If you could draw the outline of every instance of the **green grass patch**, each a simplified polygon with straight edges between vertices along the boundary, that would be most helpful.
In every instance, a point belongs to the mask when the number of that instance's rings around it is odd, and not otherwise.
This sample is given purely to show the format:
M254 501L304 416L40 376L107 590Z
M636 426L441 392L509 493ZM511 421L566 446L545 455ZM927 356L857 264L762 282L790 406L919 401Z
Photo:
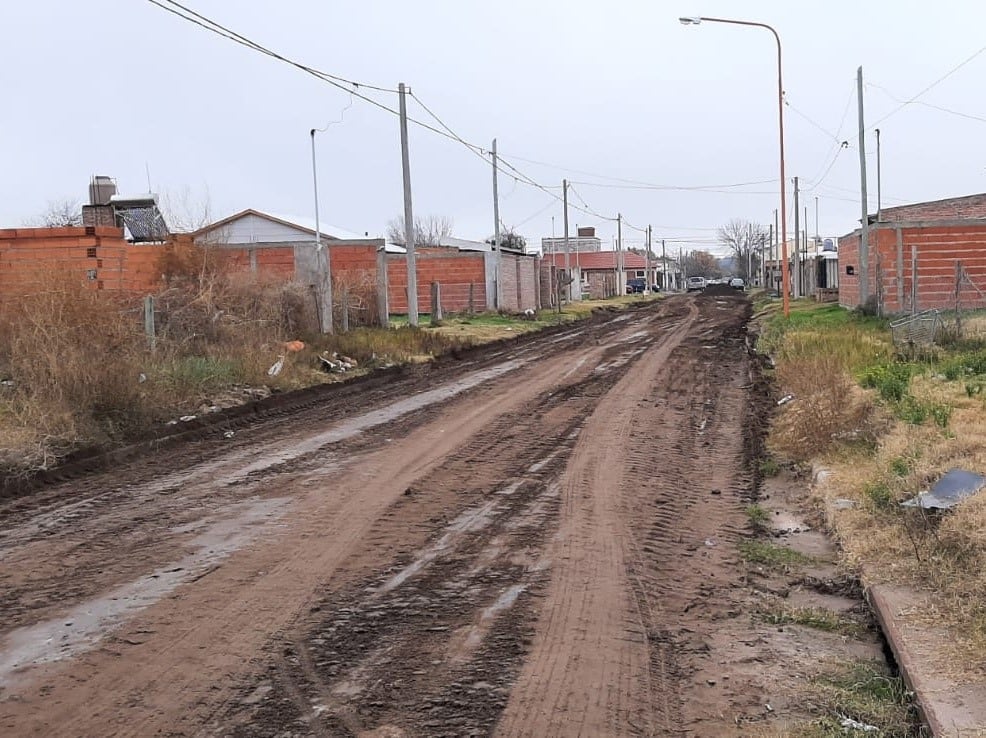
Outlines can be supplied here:
M820 736L877 735L889 738L911 738L918 735L907 688L900 678L889 673L884 665L875 662L854 664L835 672L812 679L811 688L817 701L817 707L825 714L814 725L819 732L806 734ZM843 717L879 728L877 733L843 728L841 721Z
M238 360L205 356L187 356L178 358L161 368L166 383L179 392L201 392L243 381L246 375L244 365Z
M909 475L911 468L911 461L905 457L899 456L893 459L890 464L891 470L897 477L905 477Z
M765 477L773 477L780 473L780 467L777 461L771 457L766 457L760 461L759 467L761 474Z
M752 504L745 507L745 511L748 519L752 527L756 530L763 531L769 529L770 519L770 512L758 504Z
M789 548L777 545L770 542L752 539L743 541L739 545L739 550L742 557L747 563L775 568L785 568L809 564L813 561L811 557Z
M908 393L911 376L914 372L914 368L911 364L894 362L870 367L863 371L860 377L860 384L865 388L875 388L883 400L890 402L900 402Z
M760 613L759 618L768 624L781 626L790 624L803 626L823 631L840 633L848 635L858 634L860 628L859 624L824 608L808 607L802 607L794 608L784 607L777 609Z

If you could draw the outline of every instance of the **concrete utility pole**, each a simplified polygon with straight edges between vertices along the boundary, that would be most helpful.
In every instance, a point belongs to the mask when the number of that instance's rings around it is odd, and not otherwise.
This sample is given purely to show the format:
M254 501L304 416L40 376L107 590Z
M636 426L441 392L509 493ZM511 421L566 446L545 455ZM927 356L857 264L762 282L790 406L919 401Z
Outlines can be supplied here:
M859 254L859 304L864 306L869 296L869 234L867 188L866 172L863 82L863 74L861 65L857 71L858 117L861 202L861 236Z
M651 288L654 284L654 275L651 274L650 267L650 224L647 227L647 249L644 253L644 292L649 293Z
M316 270L320 281L319 320L319 326L322 333L327 334L333 334L332 290L330 257L328 247L323 248L320 231L318 189L315 148L315 139L316 129L311 129L310 133L311 137L312 161L315 214L315 254ZM324 269L321 267L324 259Z
M564 226L565 277L568 282L566 288L567 301L572 302L572 279L570 269L570 252L569 227L568 196L567 198L568 186L567 179L563 179L563 204L564 216L563 218Z
M882 199L881 157L880 134L880 129L875 129L876 139L877 169L877 221L881 221Z
M399 96L400 130L402 157L405 239L407 274L408 321L411 326L418 326L418 301L415 259L414 229L409 164L408 133L406 103L406 89L404 83L400 83L398 87Z
M793 177L794 187L794 260L793 266L794 276L794 299L801 298L802 287L801 282L800 253L799 196L799 191L798 176Z
M774 253L776 249L775 238L776 232L772 223L769 227L768 258L772 264L774 261ZM766 258L763 265L764 281L764 287L769 290L772 286L770 277L772 276L772 272L768 267L768 261Z
M668 287L667 280L667 263L665 245L665 241L666 240L662 239L662 271L661 286L662 290L667 291Z
M503 295L501 279L502 262L501 251L499 210L498 195L498 170L497 147L496 139L493 139L491 152L493 171L493 194L494 216L495 225L494 232L494 246L496 253L495 269L496 291L496 309L502 309L502 303Z
M774 219L773 242L773 257L772 257L775 267L779 265L778 261L780 252L779 245L779 239L781 236L778 223L778 209L774 209ZM786 270L787 265L784 265L781 270Z
M618 212L617 253L617 294L621 295L625 294L625 279L623 255L622 244L622 216Z

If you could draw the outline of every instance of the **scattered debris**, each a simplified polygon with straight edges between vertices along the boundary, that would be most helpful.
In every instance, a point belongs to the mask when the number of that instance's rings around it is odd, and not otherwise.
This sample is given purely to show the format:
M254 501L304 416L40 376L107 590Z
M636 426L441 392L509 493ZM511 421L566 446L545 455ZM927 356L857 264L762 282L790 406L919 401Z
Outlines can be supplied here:
M857 730L866 733L879 732L879 728L876 726L864 723L848 717L840 715L840 725L847 730Z
M196 419L197 415L184 415L179 418L180 423L181 422L189 422L195 419Z
M838 510L844 510L851 509L856 507L856 502L850 499L842 498L836 498L832 503L833 509Z
M788 394L783 397L779 400L778 399L777 405L783 405L788 403L795 399L792 394Z
M234 437L236 431L228 430L223 433L223 438L228 439L230 439Z
M145 383L147 380L147 375L142 372L138 374L138 380L137 380L139 384Z
M952 469L943 475L934 485L930 491L923 492L901 503L904 507L918 507L924 509L934 509L943 510L952 508L964 499L977 493L986 485L986 477L976 473L960 469Z
M279 375L282 370L284 363L285 355L280 355L275 363L268 369L267 374L272 377Z
M284 346L285 350L291 353L296 353L302 351L305 347L305 343L299 340L293 340L285 343Z

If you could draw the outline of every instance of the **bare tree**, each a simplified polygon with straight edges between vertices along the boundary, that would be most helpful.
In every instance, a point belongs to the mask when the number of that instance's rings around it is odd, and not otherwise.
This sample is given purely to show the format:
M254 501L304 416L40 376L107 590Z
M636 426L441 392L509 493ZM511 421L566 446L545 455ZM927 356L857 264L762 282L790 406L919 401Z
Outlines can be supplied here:
M718 278L722 276L722 271L720 267L718 259L712 254L706 251L698 250L686 252L684 259L684 268L688 276L702 276L708 278Z
M211 198L208 188L204 187L199 193L193 193L190 187L186 186L176 191L165 191L162 196L160 208L170 231L174 233L192 233L212 223L212 216Z
M28 220L28 225L35 227L48 227L81 226L83 222L80 201L68 197L49 201L45 210Z
M453 229L453 219L449 217L432 215L424 218L416 217L414 225L414 243L415 247L424 246L438 246L441 239L452 235ZM404 245L405 237L404 216L400 216L388 222L387 229L387 238L393 243Z
M751 283L751 268L754 274L760 269L760 256L758 252L767 239L768 231L758 223L740 219L731 219L729 223L719 228L717 232L718 239L725 245L729 247L735 262L736 271L747 283Z

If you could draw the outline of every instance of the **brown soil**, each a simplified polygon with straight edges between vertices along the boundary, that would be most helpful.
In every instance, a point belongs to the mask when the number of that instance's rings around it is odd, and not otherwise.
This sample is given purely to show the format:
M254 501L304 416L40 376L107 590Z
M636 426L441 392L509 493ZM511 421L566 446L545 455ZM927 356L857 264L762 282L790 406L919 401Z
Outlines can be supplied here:
M825 638L804 635L785 652L772 646L753 616L769 590L786 587L789 574L752 578L735 545L750 534L744 507L756 492L755 466L768 397L745 344L750 302L736 295L671 298L513 344L496 346L319 398L317 402L237 424L230 439L218 428L93 475L42 488L0 506L0 732L21 736L512 736L749 735L749 724L774 720L766 702Z

